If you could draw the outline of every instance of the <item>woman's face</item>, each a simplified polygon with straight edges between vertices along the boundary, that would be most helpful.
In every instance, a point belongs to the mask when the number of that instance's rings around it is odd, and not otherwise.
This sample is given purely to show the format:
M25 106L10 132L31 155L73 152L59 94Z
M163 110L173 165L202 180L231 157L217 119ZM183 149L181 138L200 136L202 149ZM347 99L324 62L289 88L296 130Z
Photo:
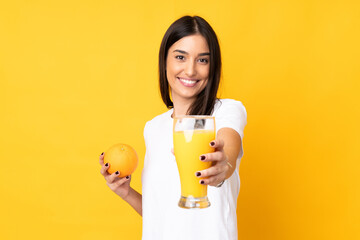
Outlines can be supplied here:
M195 100L196 96L205 88L209 76L210 56L209 48L205 38L199 34L184 37L177 41L169 48L167 57L166 68L167 79L171 88L171 92L173 101L184 100Z

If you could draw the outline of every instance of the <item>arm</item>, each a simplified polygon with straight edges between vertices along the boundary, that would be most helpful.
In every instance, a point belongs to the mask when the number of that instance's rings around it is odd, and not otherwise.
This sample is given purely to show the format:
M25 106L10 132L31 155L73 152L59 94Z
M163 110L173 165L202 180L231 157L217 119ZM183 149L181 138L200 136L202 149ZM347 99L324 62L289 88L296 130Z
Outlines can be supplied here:
M107 186L115 193L132 206L136 211L138 213L142 216L142 195L132 188L130 186L131 176L129 176L121 178L117 177L121 174L118 171L110 175L107 171L110 166L109 163L104 164L103 160L104 156L102 153L99 158L99 162L102 167L100 172L104 177L106 181Z
M233 166L229 168L226 173L226 179L230 177L233 173L236 167L236 161L241 148L241 139L239 134L234 130L230 128L223 128L218 131L217 139L223 142L223 151L226 157L227 157L227 161Z
M142 195L132 188L130 188L129 191L128 195L125 197L123 199L132 206L135 211L141 216L142 216Z
M232 175L236 167L236 161L241 148L241 138L239 134L234 130L230 128L223 128L218 131L217 135L217 139L212 142L216 143L211 147L215 147L215 152L206 154L204 154L205 158L203 161L212 161L213 165L209 168L202 171L199 171L200 175L198 173L197 176L201 178L207 178L201 180L200 183L207 185L216 186L223 181L228 178Z

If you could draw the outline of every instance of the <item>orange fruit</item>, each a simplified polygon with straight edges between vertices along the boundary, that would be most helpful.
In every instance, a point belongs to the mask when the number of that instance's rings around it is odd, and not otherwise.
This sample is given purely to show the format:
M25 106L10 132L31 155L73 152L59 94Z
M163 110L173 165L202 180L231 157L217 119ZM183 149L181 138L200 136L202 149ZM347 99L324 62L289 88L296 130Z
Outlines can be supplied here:
M118 177L122 178L132 174L135 170L138 164L138 157L136 151L130 146L126 144L115 144L106 151L104 155L104 163L109 163L110 165L108 172L111 174L117 171L121 172L120 173Z

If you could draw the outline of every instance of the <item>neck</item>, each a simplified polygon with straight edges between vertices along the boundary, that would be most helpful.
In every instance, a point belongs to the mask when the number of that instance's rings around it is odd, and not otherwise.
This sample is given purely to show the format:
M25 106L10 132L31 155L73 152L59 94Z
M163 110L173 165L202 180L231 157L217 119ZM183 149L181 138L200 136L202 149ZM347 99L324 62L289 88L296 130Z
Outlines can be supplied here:
M172 117L182 115L186 115L188 110L193 102L195 100L193 99L177 99L176 97L171 100L173 100L173 104L174 108L173 115Z

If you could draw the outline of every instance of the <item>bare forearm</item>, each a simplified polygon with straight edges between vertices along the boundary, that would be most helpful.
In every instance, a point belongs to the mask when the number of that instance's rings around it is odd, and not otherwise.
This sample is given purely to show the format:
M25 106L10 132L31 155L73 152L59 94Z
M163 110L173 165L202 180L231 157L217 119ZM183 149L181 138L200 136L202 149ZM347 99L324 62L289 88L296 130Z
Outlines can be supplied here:
M130 188L128 195L123 199L128 203L135 209L137 213L142 216L142 195L132 188Z
M218 138L223 140L224 142L224 152L227 157L227 161L229 162L232 167L229 170L226 175L226 179L230 177L233 173L236 167L236 160L241 148L241 139L239 134L234 130L230 128L223 128L218 131Z

